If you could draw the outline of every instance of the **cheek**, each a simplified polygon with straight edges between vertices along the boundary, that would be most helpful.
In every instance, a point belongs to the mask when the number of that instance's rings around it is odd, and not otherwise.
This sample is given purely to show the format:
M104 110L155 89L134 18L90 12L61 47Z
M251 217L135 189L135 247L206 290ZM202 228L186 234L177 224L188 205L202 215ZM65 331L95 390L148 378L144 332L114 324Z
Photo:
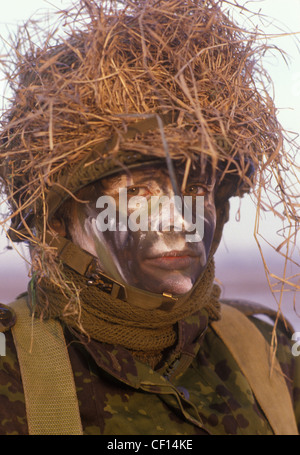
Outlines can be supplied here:
M206 205L205 208L205 224L208 226L209 230L215 230L216 224L216 211L214 203L211 203Z
M68 228L70 234L72 239L73 243L79 246L88 252L95 256L96 252L95 245L93 239L89 234L89 233L86 229L85 222L84 218L78 217L79 218L74 218L72 224Z
M204 234L203 243L204 243L207 254L208 254L212 241L215 232L216 224L216 210L213 198L209 197L205 203L204 211L205 217Z

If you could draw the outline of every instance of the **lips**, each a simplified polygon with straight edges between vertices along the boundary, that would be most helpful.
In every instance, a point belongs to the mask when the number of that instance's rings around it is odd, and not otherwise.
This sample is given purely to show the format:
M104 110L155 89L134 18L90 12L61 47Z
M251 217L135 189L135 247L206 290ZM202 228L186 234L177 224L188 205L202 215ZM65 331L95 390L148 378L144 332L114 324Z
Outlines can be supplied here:
M174 251L165 252L161 254L145 258L144 261L145 265L153 266L159 268L167 270L179 270L188 268L194 265L197 260L198 262L199 257L197 254L189 250L178 251L172 250Z

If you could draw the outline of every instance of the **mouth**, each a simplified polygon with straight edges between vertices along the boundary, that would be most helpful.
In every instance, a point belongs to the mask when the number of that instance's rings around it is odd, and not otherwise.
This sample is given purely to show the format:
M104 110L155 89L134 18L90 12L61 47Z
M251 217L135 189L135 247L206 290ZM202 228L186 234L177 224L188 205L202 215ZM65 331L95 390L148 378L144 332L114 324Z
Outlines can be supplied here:
M174 250L170 251L148 257L144 259L145 266L147 265L162 269L169 270L180 270L188 268L196 264L194 263L199 260L199 255L189 250L185 250L179 251Z

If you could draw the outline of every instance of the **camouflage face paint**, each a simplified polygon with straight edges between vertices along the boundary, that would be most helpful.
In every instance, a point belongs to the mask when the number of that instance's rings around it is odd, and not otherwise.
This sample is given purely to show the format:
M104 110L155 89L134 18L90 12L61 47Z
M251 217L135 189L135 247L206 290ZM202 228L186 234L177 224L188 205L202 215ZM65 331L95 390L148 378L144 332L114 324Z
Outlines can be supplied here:
M174 195L168 172L163 165L145 166L104 179L84 189L84 199L89 199L89 204L83 204L73 201L72 222L69 229L73 242L98 257L101 270L116 280L152 292L159 293L166 292L174 294L183 294L189 291L205 268L215 228L216 216L214 201L214 190L215 182L208 167L201 173L201 166L197 167L190 172L183 196L189 195L195 206L196 196L204 196L204 235L202 241L187 241L186 223L185 229L178 231L173 227L185 222L183 216L175 208L170 214L168 228L152 230L134 230L125 228L124 213L126 212L127 222L133 211L130 201L133 197L140 196L150 201L153 196L167 196L171 199ZM97 208L97 201L100 196L107 196L113 199L115 211L111 211L106 223L114 225L117 229L102 231L97 228L97 217L102 209ZM119 188L126 189L128 201L125 212L124 205L120 204ZM185 166L176 168L178 183L182 183ZM161 227L160 216L161 210L157 212L151 222ZM151 206L149 202L148 214L150 219ZM195 222L195 216L189 223Z

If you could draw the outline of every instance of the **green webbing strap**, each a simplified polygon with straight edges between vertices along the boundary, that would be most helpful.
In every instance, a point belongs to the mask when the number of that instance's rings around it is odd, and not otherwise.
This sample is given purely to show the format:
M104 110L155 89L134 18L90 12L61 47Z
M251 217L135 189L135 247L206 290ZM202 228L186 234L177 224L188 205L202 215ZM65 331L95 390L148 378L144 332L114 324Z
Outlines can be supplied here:
M55 320L42 321L31 317L26 298L22 298L11 304L17 315L17 322L12 331L16 348L21 371L25 400L29 434L34 435L82 435L82 429L78 403L73 374L65 341L62 328L59 322Z
M279 363L275 357L271 376L270 347L264 337L254 324L242 313L233 307L228 305L222 304L222 319L212 324L213 329L228 348L244 374L258 402L275 434L276 435L298 435L297 425L290 395L282 372Z

